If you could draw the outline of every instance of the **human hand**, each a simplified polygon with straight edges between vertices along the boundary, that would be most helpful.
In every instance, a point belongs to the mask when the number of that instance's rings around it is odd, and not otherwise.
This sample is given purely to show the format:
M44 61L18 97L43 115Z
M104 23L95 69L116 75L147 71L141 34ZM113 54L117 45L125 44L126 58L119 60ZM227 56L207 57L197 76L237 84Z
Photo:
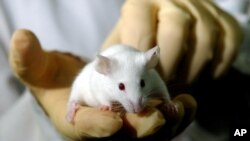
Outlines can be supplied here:
M170 138L182 131L193 119L196 108L196 102L190 95L184 94L177 97L172 101L177 104L178 112L174 114L161 114L162 112L155 108L148 109L144 115L132 114L126 114L123 120L119 115L119 114L107 111L101 111L95 108L85 107L81 106L76 115L74 120L74 124L68 123L65 119L67 103L71 85L76 73L87 63L70 54L53 51L44 51L35 35L31 31L25 30L19 30L14 33L11 41L10 60L10 64L16 76L29 88L36 99L52 122L57 130L64 136L73 140L85 140L91 137L109 137L113 139L121 140L120 136L125 135L122 139L132 138L132 136L139 138L145 137L153 134L153 141L156 137ZM130 132L130 137L126 134ZM166 136L166 128L168 132Z
M113 31L107 39L103 46L104 49L113 44L121 43L135 47L141 50L147 50L157 44L161 48L159 72L166 81L173 80L189 84L197 78L205 67L209 66L211 70L211 74L213 78L218 78L228 69L236 55L242 39L242 32L238 23L229 15L213 4L211 0L142 0L127 0L123 6L120 19Z

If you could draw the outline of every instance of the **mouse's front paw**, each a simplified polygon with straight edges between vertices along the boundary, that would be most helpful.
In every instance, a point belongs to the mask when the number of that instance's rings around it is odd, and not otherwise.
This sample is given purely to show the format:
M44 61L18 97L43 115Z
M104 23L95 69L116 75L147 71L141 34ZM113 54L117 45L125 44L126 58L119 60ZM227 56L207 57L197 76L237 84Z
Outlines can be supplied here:
M75 115L77 111L80 107L80 105L75 101L71 101L69 104L66 116L66 120L70 123L73 123Z
M102 105L99 107L99 110L104 111L111 111L112 110L111 107L112 106Z

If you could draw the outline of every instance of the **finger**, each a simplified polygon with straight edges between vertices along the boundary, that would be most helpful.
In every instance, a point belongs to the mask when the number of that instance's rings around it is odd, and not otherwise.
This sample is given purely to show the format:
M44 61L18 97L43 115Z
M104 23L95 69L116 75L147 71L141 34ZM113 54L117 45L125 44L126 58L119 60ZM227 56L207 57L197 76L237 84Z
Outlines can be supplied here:
M82 67L84 63L75 57L68 54L61 54L58 52L49 52L43 51L39 42L35 35L29 30L22 29L16 31L13 35L11 40L10 61L11 66L13 69L16 76L20 78L23 82L29 85L45 87L56 87L69 86L71 83L75 74L76 74L77 70Z
M242 43L243 37L243 33L238 22L231 16L217 7L210 1L202 1L203 5L209 10L218 21L218 22L223 34L220 34L219 41L218 45L216 46L215 55L213 61L213 77L216 78L220 77L229 67L231 65L237 54L241 43Z
M185 113L180 124L177 128L175 134L176 135L177 135L183 131L190 123L194 120L197 109L197 103L195 99L190 95L188 94L183 94L185 93L181 94L180 94L173 99L173 102L178 102L182 103L182 104L184 108L184 113Z
M191 35L190 42L189 42L187 55L184 62L185 62L185 66L183 68L181 72L184 75L180 75L181 79L186 78L187 82L187 83L191 83L200 73L207 63L211 60L213 56L214 46L217 41L218 26L210 12L206 10L204 6L199 2L201 1L189 0L181 0L183 1L173 0L181 6L187 9L192 15L195 21L194 22L192 26L191 33L194 35Z
M22 77L20 78L28 81L33 82L39 80L41 77L41 72L44 72L46 64L47 64L47 55L43 52L42 52L39 41L37 39L33 33L27 30L21 29L23 30L17 30L13 35L11 41L10 62L11 65L14 70L14 71L18 77ZM37 62L41 63L37 66Z
M162 109L160 104L158 108L161 112L166 120L166 124L165 122L164 126L159 126L161 127L160 130L158 126L158 130L160 131L155 130L158 131L152 136L146 137L145 140L171 140L176 134L176 132L179 126L181 126L181 124L186 113L185 114L183 103L179 101L175 100L176 101L173 101L176 108L177 112L167 112L163 107Z
M156 10L151 4L146 1L142 1L130 0L125 3L122 9L122 13L121 17L113 30L104 43L102 48L104 49L110 46L115 44L122 43L139 49L144 51L154 46L155 42L155 28L156 30L155 23L155 14Z
M122 9L121 25L120 32L121 43L134 47L135 47L143 51L147 50L155 45L156 24L156 14L157 10L151 3L147 1L129 0L124 5Z
M124 126L125 127L127 131L129 131L132 136L137 138L141 138L146 137L155 133L165 124L165 120L163 116L159 110L153 109L147 109L143 115L139 114L128 113L125 115ZM146 123L148 124L145 124Z
M175 71L177 66L185 51L186 40L191 18L189 14L176 5L170 1L160 1L162 2L158 4L160 10L158 16L159 21L158 25L157 34L157 43L161 49L160 60L160 67L158 68L159 72L163 75L164 80L168 80L172 79L172 77Z

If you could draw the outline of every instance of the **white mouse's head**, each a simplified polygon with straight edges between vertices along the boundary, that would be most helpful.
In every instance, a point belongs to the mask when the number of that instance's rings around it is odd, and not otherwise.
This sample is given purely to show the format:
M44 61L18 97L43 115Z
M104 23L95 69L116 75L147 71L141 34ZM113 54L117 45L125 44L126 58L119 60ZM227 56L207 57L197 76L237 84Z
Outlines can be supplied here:
M150 82L150 71L157 65L159 58L159 51L160 53L159 47L155 47L145 52L142 52L135 49L129 47L123 46L123 49L119 50L119 53L116 53L109 56L105 56L99 55L97 57L97 62L95 66L96 71L105 76L107 81L105 83L107 82L106 86L110 88L108 93L111 100L120 102L127 112L138 112L142 111L145 105L147 99L146 97L151 90L151 84L155 82Z

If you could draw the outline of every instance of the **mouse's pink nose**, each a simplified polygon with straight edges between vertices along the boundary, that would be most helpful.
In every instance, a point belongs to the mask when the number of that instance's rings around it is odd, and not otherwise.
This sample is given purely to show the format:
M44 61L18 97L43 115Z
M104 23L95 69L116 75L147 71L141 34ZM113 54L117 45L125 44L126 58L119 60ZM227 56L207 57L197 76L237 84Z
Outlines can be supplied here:
M143 109L143 107L141 106L134 106L134 112L136 113L140 113Z
M133 102L132 106L133 104L133 109L135 113L138 113L142 111L144 107L143 106L141 103L135 104Z

